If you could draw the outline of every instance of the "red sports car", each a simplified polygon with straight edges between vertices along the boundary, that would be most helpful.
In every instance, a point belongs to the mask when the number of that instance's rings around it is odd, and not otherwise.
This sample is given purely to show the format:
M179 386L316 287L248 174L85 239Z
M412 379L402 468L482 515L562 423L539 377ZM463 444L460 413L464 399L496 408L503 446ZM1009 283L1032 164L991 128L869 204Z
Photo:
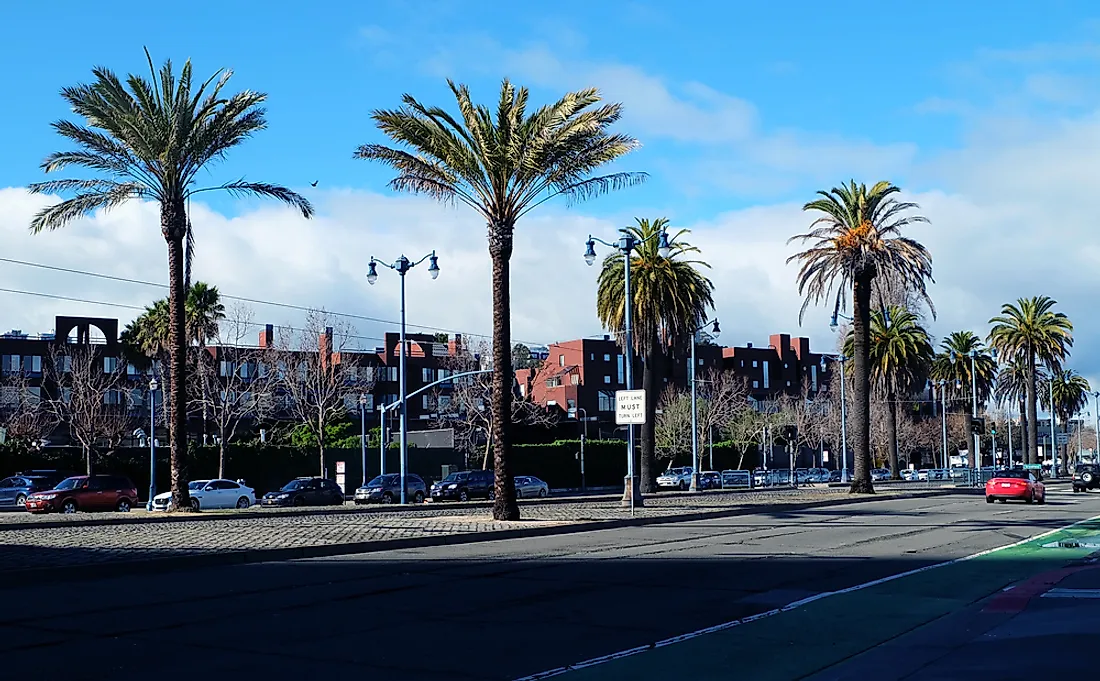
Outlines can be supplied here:
M1011 499L1023 500L1027 503L1045 503L1045 487L1038 479L1034 472L1021 469L997 470L985 486L986 503L992 503L996 500L1004 501Z

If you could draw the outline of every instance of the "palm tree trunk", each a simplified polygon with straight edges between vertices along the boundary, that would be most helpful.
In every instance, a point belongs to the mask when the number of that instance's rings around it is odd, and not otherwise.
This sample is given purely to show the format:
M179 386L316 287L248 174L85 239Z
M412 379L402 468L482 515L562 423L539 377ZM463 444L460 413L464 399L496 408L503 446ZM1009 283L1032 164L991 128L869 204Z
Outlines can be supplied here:
M1028 442L1027 463L1032 464L1038 464L1038 458L1037 415L1036 374L1035 357L1032 352L1028 356L1028 373L1026 391L1028 430Z
M897 427L897 410L896 395L888 391L887 396L888 404L887 419L888 457L892 480L900 480L899 455Z
M647 494L656 492L656 474L655 429L657 402L656 396L660 394L659 378L661 374L660 360L664 356L659 346L659 336L655 325L647 324L645 344L645 361L643 371L643 388L647 397L646 404L646 421L641 427L640 491ZM693 461L692 466L697 466Z
M510 308L510 260L513 244L512 225L489 225L489 247L492 263L493 343L493 362L491 406L493 418L491 438L494 446L495 496L493 508L493 519L500 521L514 521L520 518L510 466L510 436L512 391L514 379L511 357Z
M854 475L850 491L854 493L874 493L870 474L871 466L870 437L870 405L869 338L871 285L874 273L862 272L855 277L853 289L853 397L854 407L852 416L854 460Z
M162 233L168 243L169 267L169 331L170 347L168 388L171 395L169 406L169 433L172 504L176 510L187 511L191 509L187 485L186 463L187 445L186 422L186 358L184 264L184 239L186 235L186 216L182 199L162 203L161 219Z

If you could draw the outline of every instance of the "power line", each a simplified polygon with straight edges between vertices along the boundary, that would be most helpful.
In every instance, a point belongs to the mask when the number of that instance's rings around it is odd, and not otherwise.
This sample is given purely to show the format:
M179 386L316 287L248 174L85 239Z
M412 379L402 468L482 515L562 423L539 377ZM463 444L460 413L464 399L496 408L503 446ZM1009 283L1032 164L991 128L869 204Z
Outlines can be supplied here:
M108 280L167 289L168 285L159 283L45 264L3 257L0 257L0 262L73 274ZM221 298L254 304L285 308L306 312L322 311L320 309L297 305L231 295L219 293ZM491 338L491 335L465 332L433 326L416 324L406 322L406 326L425 330L442 332L455 335L459 334L479 338ZM357 314L323 310L336 316L389 325L400 325L400 322ZM531 345L549 345L549 343L518 340L513 341ZM108 303L97 303L141 310L145 308ZM73 302L95 302L93 301L81 301L73 298ZM31 294L45 296L48 294Z

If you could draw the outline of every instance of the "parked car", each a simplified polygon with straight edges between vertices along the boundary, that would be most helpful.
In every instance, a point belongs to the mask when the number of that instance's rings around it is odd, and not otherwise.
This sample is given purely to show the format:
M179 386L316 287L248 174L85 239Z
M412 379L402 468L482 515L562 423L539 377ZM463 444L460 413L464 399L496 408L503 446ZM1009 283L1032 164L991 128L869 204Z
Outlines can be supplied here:
M833 470L829 472L829 482L842 482L842 470Z
M710 489L718 489L722 487L722 477L720 473L713 471L705 471L700 473L698 488L703 490Z
M11 477L0 480L0 508L14 507L23 510L28 496L33 493L52 489L60 480L49 477L27 474L18 474Z
M235 481L222 479L192 481L187 484L191 507L196 511L207 509L228 509L232 508L245 509L256 504L255 492L252 488L245 486L241 480ZM152 511L167 511L171 498L171 493L167 492L154 496Z
M657 484L659 488L668 488L686 490L690 487L692 475L694 471L692 467L680 467L678 468L670 468L657 478Z
M316 477L301 477L291 481L277 491L266 494L261 501L261 505L266 507L342 505L345 501L345 496L342 490L334 480Z
M517 498L539 497L543 498L549 495L550 492L548 484L535 476L515 476L514 481Z
M930 478L930 469L921 469L916 471L917 479L919 481L928 481Z
M1072 479L1073 493L1086 492L1091 489L1100 489L1100 465L1094 464L1079 464L1074 471Z
M129 512L138 499L136 486L128 477L114 475L71 476L57 484L53 489L35 492L28 495L25 504L26 509L33 513L61 512L68 514L84 511L112 511Z
M871 473L871 477L873 481L884 481L890 479L890 471L886 469L878 468L876 469L872 469Z
M357 489L354 496L354 501L357 505L369 503L384 503L388 504L400 501L400 474L385 474L374 478L363 486ZM422 478L414 474L406 474L406 500L415 503L423 503L427 494L427 487Z
M831 473L827 469L818 467L820 468L811 468L807 477L807 482L814 483L825 483L829 482Z
M919 471L912 469L903 469L900 471L901 479L905 481L919 481Z
M985 489L986 503L993 503L997 500L1005 501L1009 499L1023 500L1027 503L1045 503L1045 486L1041 483L1033 472L1022 469L1003 469L994 472L991 478L986 482Z
M495 495L495 473L487 469L452 473L447 477L431 486L430 495L433 501L453 500L464 501L476 498L492 499Z
M766 485L767 481L767 471L761 470L757 470L753 472L753 486L762 486Z

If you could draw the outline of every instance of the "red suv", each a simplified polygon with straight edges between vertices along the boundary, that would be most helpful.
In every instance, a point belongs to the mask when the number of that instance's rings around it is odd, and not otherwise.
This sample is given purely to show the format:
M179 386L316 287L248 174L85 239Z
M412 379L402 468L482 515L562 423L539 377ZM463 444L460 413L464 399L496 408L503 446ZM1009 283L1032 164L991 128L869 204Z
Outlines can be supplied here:
M73 476L64 480L53 489L32 493L26 498L26 509L33 513L46 513L51 512L74 513L81 511L110 511L129 512L137 500L137 490L133 482L124 476L108 475Z

